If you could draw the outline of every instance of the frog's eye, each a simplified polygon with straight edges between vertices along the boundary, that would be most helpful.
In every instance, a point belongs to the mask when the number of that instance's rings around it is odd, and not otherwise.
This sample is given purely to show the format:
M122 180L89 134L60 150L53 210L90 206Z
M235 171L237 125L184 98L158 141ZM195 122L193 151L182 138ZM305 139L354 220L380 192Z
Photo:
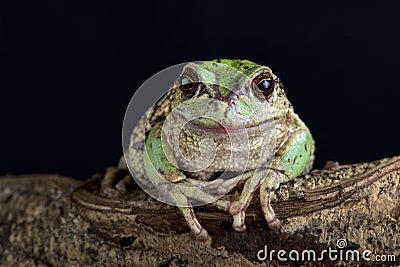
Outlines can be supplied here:
M180 88L184 95L188 98L192 97L195 93L196 91L196 84L190 77L186 76L182 76L180 79Z
M264 78L262 78L257 81L255 81L255 85L258 87L254 89L254 91L257 97L261 98L265 98L267 99L271 96L274 89L274 81L272 78L268 77Z
M273 89L274 85L273 86L274 81L269 79L263 79L262 81L257 84L258 88L264 92L264 91L268 91L272 89Z

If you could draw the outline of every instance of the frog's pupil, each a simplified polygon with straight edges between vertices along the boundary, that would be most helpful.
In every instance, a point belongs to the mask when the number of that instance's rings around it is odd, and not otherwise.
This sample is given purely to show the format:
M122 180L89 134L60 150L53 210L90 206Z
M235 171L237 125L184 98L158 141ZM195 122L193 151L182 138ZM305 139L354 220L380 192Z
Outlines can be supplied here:
M193 83L186 77L185 77L181 79L181 87L184 89L191 89L193 87Z
M257 85L258 89L254 91L258 97L264 99L268 98L267 99L271 96L274 89L274 82L272 79L268 78L265 78L260 81L257 82Z
M271 81L267 80L263 80L262 82L258 84L258 87L262 90L267 90L271 89L272 85Z

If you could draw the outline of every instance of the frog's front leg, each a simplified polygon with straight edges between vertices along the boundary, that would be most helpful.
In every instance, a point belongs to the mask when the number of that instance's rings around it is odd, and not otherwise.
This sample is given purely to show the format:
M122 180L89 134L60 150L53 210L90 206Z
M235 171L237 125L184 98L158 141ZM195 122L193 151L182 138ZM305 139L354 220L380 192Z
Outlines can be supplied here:
M272 189L277 189L280 184L291 180L300 175L312 167L314 148L313 140L310 133L307 128L300 128L288 138L281 148L277 152L274 158L270 169L265 180L260 187L260 203L262 211L269 227L274 230L279 230L281 226L279 219L275 216L275 212L271 206L270 194Z
M165 153L171 153L168 147L163 147L161 139L162 129L160 125L157 125L151 129L146 139L145 147L146 149L144 155L144 164L146 172L153 186L163 195L168 197L172 202L176 204L182 213L192 233L196 236L202 238L206 238L208 235L207 231L203 228L196 218L193 208L190 204L187 196L193 194L190 188L180 187L180 185L187 184L185 175L180 170L170 163Z
M270 198L271 190L279 187L280 183L290 180L287 176L281 172L277 171L271 169L268 173L265 182L261 184L260 189L260 203L261 209L263 213L269 228L277 232L278 232L281 227L281 222L276 216L274 211L271 205L271 200Z

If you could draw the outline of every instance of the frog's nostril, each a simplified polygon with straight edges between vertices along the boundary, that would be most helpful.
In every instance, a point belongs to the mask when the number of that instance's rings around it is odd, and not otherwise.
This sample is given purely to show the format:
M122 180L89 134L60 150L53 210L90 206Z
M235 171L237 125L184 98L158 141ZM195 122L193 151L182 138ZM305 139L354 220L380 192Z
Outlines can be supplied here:
M232 94L234 95L230 95L229 98L228 102L229 106L236 106L238 101L238 95L236 94Z

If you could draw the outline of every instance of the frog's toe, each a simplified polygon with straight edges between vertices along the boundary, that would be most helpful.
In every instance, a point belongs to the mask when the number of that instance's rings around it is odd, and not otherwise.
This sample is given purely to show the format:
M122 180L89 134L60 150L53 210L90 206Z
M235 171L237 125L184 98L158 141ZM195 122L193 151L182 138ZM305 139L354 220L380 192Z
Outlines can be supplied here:
M179 207L186 221L187 225L191 231L191 232L195 238L202 239L202 240L207 239L208 235L208 233L201 225L198 221L196 217L192 207Z
M200 231L198 231L192 230L193 237L194 235L197 239L202 240L206 240L209 236L208 232L203 228L201 228Z
M246 230L245 219L245 212L243 211L241 211L234 215L233 216L233 223L232 225L235 230L239 232L242 232Z
M108 198L112 198L112 199L116 198L120 195L118 191L113 188L102 188L100 192L101 196Z
M107 168L103 178L102 177L100 189L100 194L108 198L116 198L123 194L127 193L127 186L132 180L131 176L124 170L117 167L111 167ZM124 177L121 179L119 178Z
M232 224L233 228L237 231L242 232L246 230L245 219L245 207L239 201L235 201L231 203L228 210L230 214L231 214L233 218L233 222Z
M244 232L246 230L246 226L245 224L241 224L237 225L233 224L233 228L237 231L240 232Z
M279 233L282 226L281 221L276 217L274 217L271 221L267 221L267 223L270 229L274 231L275 232Z

